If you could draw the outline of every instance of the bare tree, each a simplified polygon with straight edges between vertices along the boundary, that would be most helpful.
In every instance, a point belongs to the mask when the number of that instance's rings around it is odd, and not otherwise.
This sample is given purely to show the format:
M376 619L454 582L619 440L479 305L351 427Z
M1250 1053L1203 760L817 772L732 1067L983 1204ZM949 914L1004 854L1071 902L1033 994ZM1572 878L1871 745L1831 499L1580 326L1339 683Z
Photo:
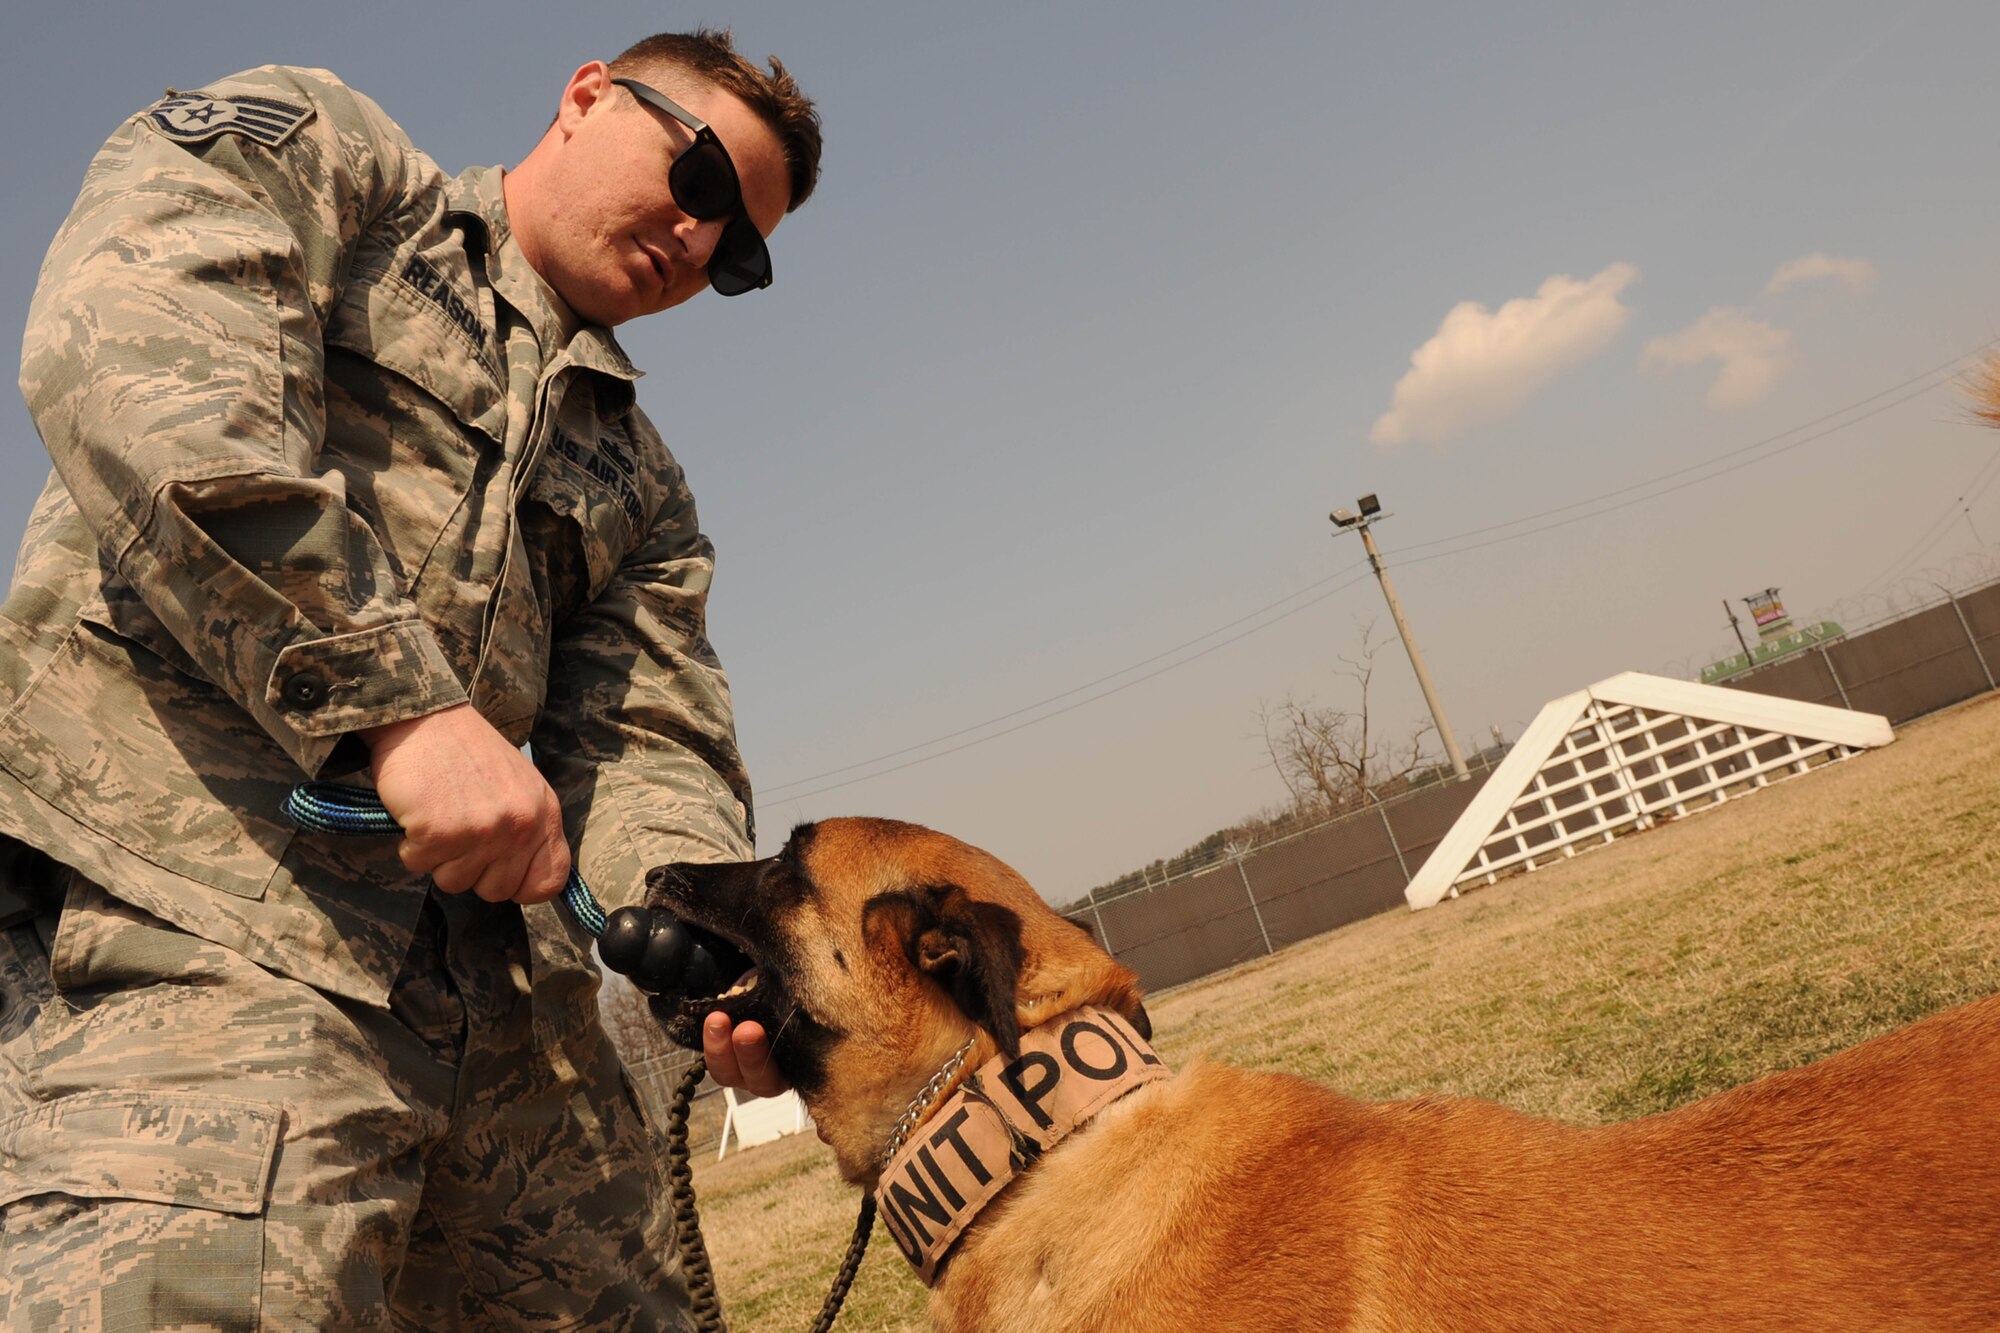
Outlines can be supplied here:
M1379 797L1385 789L1398 785L1415 770L1433 761L1423 743L1435 730L1429 722L1385 740L1371 715L1370 692L1378 649L1373 619L1361 624L1359 648L1339 657L1342 676L1352 683L1353 707L1335 708L1302 701L1289 694L1275 706L1260 701L1256 714L1270 761L1287 788L1298 814L1331 814Z

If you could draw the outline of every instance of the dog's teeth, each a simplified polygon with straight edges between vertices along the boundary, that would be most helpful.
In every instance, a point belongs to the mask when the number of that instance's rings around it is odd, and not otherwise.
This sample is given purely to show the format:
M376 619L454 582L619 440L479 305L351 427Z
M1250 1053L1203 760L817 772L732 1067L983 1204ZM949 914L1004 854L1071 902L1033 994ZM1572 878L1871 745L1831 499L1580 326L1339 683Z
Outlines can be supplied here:
M730 989L718 998L726 999L735 997L746 993L755 987L757 979L757 970L753 967L745 972Z

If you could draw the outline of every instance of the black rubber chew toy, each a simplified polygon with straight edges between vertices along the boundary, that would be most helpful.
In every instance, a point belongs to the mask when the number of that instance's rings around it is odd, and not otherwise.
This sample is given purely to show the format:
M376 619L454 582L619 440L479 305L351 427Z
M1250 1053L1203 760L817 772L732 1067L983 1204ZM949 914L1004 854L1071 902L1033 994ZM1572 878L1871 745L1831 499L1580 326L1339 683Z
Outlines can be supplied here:
M597 948L606 966L630 979L638 989L654 995L674 993L692 1000L716 996L751 964L740 952L717 937L687 925L665 911L634 906L622 908L609 914ZM735 964L735 971L725 974L728 965Z

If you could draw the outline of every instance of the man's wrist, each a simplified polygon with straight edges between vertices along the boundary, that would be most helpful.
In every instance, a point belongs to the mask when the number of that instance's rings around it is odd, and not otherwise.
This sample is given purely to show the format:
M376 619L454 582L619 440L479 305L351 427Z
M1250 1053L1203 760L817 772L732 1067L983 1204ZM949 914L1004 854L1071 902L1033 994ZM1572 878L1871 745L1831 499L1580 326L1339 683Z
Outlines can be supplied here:
M372 755L376 755L402 741L424 724L447 714L472 707L469 703L461 702L435 711L359 729L351 734L359 738Z

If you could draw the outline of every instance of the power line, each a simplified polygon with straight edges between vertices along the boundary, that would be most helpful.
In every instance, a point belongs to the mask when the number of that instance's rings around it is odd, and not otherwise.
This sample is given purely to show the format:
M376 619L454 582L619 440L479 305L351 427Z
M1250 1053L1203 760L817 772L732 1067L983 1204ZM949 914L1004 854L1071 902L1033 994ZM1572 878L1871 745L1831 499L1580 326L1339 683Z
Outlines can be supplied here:
M759 794L768 797L787 792L786 800L803 800L941 758L1073 711L1182 667L1307 609L1362 580L1350 566L1182 643L1069 689L971 725L911 745L766 788ZM1941 376L2000 343L1996 337L1895 384L1791 428L1688 465L1547 510L1401 548L1393 556L1448 544L1449 548L1397 562L1414 566L1537 535L1649 502L1769 460L1853 426L1948 384ZM1039 710L1164 660L1323 587L1325 591L1276 616L1140 676L1045 713ZM1547 524L1464 545L1449 544L1592 506L1637 491L1643 494ZM798 793L795 789L850 772L857 775ZM1797 434L1800 438L1764 453L1757 452ZM883 769L874 766L906 756L915 756ZM1658 489L1649 489L1681 476L1689 479ZM1017 718L1024 719L995 731L986 730ZM1849 415L1898 393L1867 412ZM932 747L969 737L942 750ZM1324 586L1353 573L1332 588ZM1906 394L1899 392L1929 380Z
M1352 565L1307 585L1237 618L1173 647L1069 689L958 730L864 760L825 770L820 773L778 784L761 793L767 795L816 782L826 778L866 767L921 750L973 733L1037 710L1089 689L1146 667L1264 614L1348 574L1365 567L1365 562ZM1256 628L1261 629L1323 599L1315 598ZM1325 595L1341 590L1358 580L1351 579L1330 590ZM1240 635L1223 642L1231 643L1244 636ZM1203 654L1197 654L1186 659L1191 662ZM1106 697L1100 694L1092 698ZM994 735L1005 735L1005 731Z
M1411 552L1518 525L1583 507L1690 473L1756 450L1840 417L1923 380L1932 379L2000 343L1996 337L1891 386L1811 420L1743 446L1723 452L1703 460L1591 496L1528 515L1399 548L1404 552ZM1909 397L1919 396L1940 385L1930 384ZM1788 450L1775 450L1764 457L1774 457ZM1908 400L1903 397L1880 411ZM1854 424L1866 416L1844 424ZM1808 441L1801 440L1786 449Z
M1620 502L1537 527L1397 562L1403 565L1413 565L1450 557L1540 534L1649 502L1719 478L1780 456L1802 446L1840 432L1935 390L1950 381L1941 380L1921 387L1865 412L1804 436L1782 447L1756 457L1747 458L1699 476ZM1649 485L1680 473L1667 473L1639 485ZM1454 537L1435 540L1427 545L1436 545L1460 539ZM1729 455L1723 455L1700 466L1711 466ZM1596 498L1603 499L1617 491ZM1401 556L1402 551L1390 553ZM1691 469L1681 469L1682 474Z
M1905 552L1892 561L1882 574L1861 588L1863 594L1901 577L1947 533L1963 508L1980 498L2000 472L2000 451L1996 451L1960 490L1960 494Z
M1061 708L1022 721L998 731L971 739L937 752L910 759L887 768L849 778L784 798L796 801L853 785L934 760L1012 733L1065 714L1140 684L1190 663L1272 626L1338 593L1368 577L1368 571L1364 570L1345 581L1326 590L1319 595L1268 620L1209 646L1178 661L1170 663L1144 675L1076 701ZM939 741L933 741L922 745L907 747L895 754L906 754L915 749L922 749ZM864 767L889 757L885 755L873 760L861 762L846 768ZM784 785L788 787L802 785L806 780L801 779ZM1110 679L1122 673L1113 673L1099 679ZM963 730L952 735L964 735ZM1200 642L1199 638L1189 642Z

